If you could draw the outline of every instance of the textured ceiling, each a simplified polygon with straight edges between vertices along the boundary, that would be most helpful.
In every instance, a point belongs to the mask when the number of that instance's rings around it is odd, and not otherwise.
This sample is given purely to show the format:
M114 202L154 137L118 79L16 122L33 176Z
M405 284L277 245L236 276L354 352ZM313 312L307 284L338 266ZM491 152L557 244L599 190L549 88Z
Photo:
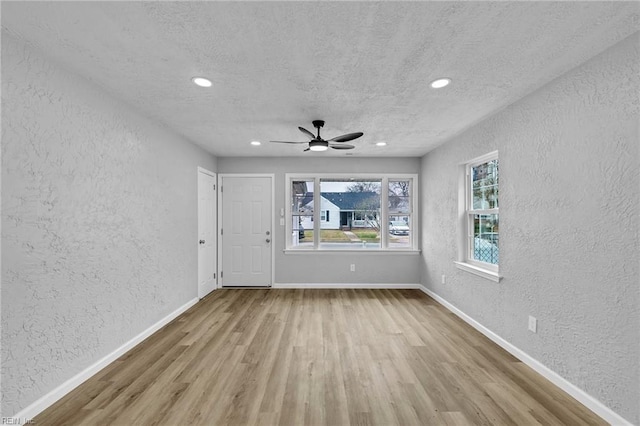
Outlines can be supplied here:
M270 144L268 140L306 140L296 126L312 129L311 119L327 120L321 135L326 138L361 130L365 135L354 142L353 156L420 156L458 133L639 30L639 2L182 2L175 2L2 2L2 30L39 48L61 65L92 80L116 97L128 102L147 116L162 123L218 156L250 156L345 155L344 151L302 154L303 146ZM442 76L453 78L451 86L437 91L428 87L429 81ZM208 89L197 88L189 79L198 74L212 79L214 86ZM250 140L262 140L262 147L249 146ZM374 145L381 141L389 143L384 149Z

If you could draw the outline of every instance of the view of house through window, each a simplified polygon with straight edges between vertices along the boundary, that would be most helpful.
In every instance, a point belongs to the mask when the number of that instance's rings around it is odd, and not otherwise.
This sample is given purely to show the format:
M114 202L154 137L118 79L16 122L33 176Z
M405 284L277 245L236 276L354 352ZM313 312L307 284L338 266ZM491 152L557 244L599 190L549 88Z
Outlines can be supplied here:
M320 246L324 248L342 248L346 249L363 248L381 248L380 230L381 180L350 180L320 179L321 210L327 212L330 219L321 223L320 238Z
M290 179L291 209L291 238L289 248L353 250L386 248L391 249L413 249L412 228L412 178L344 178L323 177L319 178ZM314 229L319 233L317 242L314 238ZM383 200L387 203L387 208L382 210Z

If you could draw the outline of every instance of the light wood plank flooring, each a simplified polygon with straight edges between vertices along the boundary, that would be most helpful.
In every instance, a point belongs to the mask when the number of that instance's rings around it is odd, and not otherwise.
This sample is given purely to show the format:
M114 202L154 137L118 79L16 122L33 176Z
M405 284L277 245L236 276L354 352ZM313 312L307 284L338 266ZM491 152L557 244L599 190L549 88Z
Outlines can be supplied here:
M37 425L343 425L452 425L607 424L593 413L418 290L217 290L35 418Z

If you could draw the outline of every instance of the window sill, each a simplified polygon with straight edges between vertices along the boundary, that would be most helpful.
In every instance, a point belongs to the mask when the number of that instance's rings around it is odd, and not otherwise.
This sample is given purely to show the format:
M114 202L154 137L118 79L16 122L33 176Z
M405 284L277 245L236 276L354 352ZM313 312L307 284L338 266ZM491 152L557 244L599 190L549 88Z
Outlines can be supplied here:
M399 255L418 255L422 252L420 250L406 249L396 249L392 250L376 249L335 249L287 249L283 250L285 255L296 254L310 255L311 254L317 255L318 254L342 254L346 253L353 254L363 254L370 255L368 254Z
M484 268L477 266L464 262L460 262L456 261L455 264L457 268L471 273L484 278L495 282L499 282L503 277L497 272L488 270Z

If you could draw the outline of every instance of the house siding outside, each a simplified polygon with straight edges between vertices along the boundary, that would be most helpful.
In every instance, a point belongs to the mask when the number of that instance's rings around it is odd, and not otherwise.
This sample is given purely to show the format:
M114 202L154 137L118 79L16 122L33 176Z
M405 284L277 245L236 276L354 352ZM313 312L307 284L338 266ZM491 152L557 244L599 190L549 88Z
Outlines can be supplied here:
M321 220L321 229L340 229L340 208L323 197L321 197L321 211L329 212L329 221ZM314 222L309 216L303 218L301 223L305 230L310 230L314 229ZM311 208L313 205L313 201L309 202Z
M371 227L371 223L366 220L357 220L355 215L359 213L362 214L366 213L370 215L371 213L370 209L379 209L379 195L375 193L371 192L360 193L356 192L349 192L339 193L330 192L326 193L321 193L321 211L319 217L324 213L329 212L329 220L322 220L320 229L341 229L341 212L347 212L349 215L349 224L354 227ZM311 217L305 217L301 223L304 229L313 229L314 225ZM305 205L305 210L313 211L313 196L308 196L308 201ZM374 198L373 204L370 207L371 202L367 201L370 197ZM375 220L379 221L379 215L376 214Z

